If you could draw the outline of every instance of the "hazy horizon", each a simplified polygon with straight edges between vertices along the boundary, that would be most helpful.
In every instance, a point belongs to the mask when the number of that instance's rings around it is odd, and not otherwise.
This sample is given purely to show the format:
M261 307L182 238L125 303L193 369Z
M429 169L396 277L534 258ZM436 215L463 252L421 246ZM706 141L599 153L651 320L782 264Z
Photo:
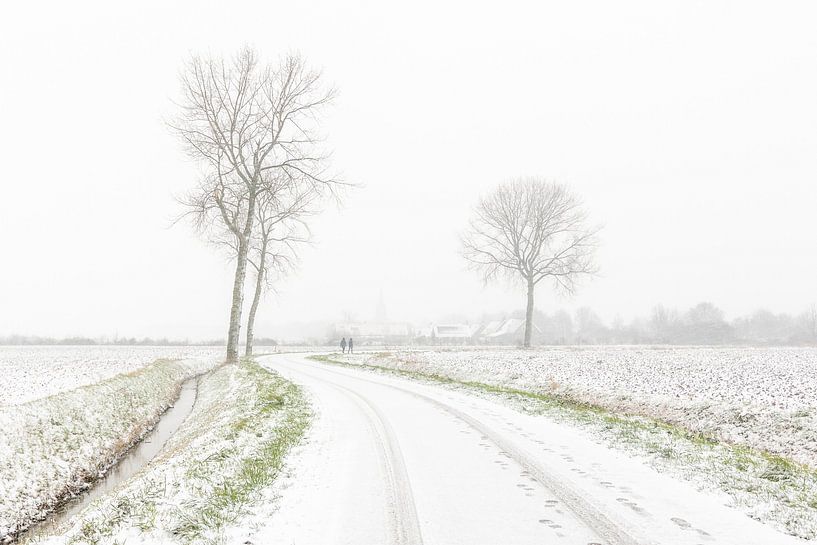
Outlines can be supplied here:
M7 129L0 134L4 192L0 204L0 236L5 258L0 273L0 334L220 338L226 334L233 265L183 223L170 227L180 208L174 198L195 183L199 172L164 125L179 91L178 72L191 52L231 55L247 43L269 60L297 50L341 92L325 118L333 166L359 187L348 194L341 208L331 206L312 223L315 245L304 250L298 273L277 284L258 312L257 336L270 336L285 323L372 319L382 290L390 320L423 323L456 314L472 317L524 308L525 289L500 282L486 287L460 256L458 237L480 195L512 177L535 175L567 184L585 200L592 222L604 225L597 259L602 271L571 299L560 298L545 283L537 290L537 308L544 312L590 306L606 321L648 314L654 304L684 309L709 300L734 318L760 308L797 315L817 299L817 100L817 35L812 28L817 5L797 1L768 9L764 3L657 3L505 4L501 9L470 3L414 3L411 7L387 8L376 3L232 3L229 11L214 2L150 3L125 6L94 2L7 5L0 27L0 102Z

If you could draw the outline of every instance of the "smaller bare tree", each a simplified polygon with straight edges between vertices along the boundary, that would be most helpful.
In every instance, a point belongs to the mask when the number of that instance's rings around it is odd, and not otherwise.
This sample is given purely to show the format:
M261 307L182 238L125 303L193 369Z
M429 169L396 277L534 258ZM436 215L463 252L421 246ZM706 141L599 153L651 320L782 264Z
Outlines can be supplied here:
M257 313L263 293L273 288L273 280L284 276L295 268L298 260L298 248L310 240L310 230L306 220L317 212L316 205L322 196L321 187L302 179L298 181L291 180L282 184L287 189L264 194L259 201L256 211L256 232L253 239L251 255L249 261L256 273L254 293L247 320L245 355L250 357L253 352L254 326ZM288 177L284 172L279 174Z
M527 301L524 346L529 347L531 342L535 289L538 283L547 278L551 279L557 288L572 295L580 278L598 272L593 258L597 245L598 228L587 225L588 216L580 199L563 185L533 178L514 179L500 186L480 201L462 239L463 255L470 265L480 271L487 282L501 275L514 279L523 279L527 288Z
M800 317L800 322L804 332L809 341L813 343L817 343L817 304L813 303Z

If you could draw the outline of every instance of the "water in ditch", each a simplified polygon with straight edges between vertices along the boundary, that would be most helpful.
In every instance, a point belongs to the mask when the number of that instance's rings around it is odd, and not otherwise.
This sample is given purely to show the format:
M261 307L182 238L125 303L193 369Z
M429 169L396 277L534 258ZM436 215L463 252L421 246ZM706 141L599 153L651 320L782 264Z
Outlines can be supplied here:
M178 400L160 418L156 426L113 467L107 474L90 488L50 514L46 519L23 534L20 541L25 542L33 538L53 535L65 530L72 518L95 500L110 492L120 484L131 477L155 457L192 411L196 398L198 386L198 376L183 382Z

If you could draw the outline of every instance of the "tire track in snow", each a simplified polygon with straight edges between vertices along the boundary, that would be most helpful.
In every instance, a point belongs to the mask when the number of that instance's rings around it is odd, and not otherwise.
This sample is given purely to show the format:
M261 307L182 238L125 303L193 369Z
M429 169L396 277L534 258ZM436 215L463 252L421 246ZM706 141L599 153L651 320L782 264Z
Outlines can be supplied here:
M410 482L402 453L395 435L387 419L376 407L360 394L352 389L307 372L299 365L296 369L302 373L325 383L350 398L366 416L367 420L379 447L378 452L387 481L386 492L388 496L390 533L393 545L422 545L423 541Z
M401 391L426 402L450 414L484 436L531 474L533 478L552 493L581 521L595 532L609 545L648 545L648 542L639 541L630 535L622 528L570 487L551 474L531 456L506 439L498 432L478 420L448 404L426 395L386 382L379 382L367 378L353 376L330 368L324 371L355 380L359 380Z
M566 505L572 513L611 545L644 545L636 540L580 495L564 484L557 478L550 474L532 457L517 447L511 442L504 439L501 434L495 431L478 420L462 412L457 409L430 397L397 387L393 387L399 390L413 394L417 397L424 400L456 417L490 440L502 451L506 453L515 461L530 473L532 477Z

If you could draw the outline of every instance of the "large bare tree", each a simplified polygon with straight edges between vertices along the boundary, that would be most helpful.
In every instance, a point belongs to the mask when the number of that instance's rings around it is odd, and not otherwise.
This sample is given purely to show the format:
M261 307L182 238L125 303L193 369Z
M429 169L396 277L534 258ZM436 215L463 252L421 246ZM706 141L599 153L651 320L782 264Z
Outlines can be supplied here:
M563 185L534 178L520 178L501 185L478 202L467 230L462 238L463 254L470 265L479 270L486 282L500 276L523 280L527 288L527 301L524 346L530 347L532 332L535 288L543 279L551 279L558 288L568 293L573 293L580 278L598 272L593 258L597 243L598 228L588 225L588 216L580 199Z
M185 145L189 154L201 163L205 174L200 184L182 200L199 230L217 232L216 238L223 237L225 231L235 244L235 267L227 341L227 361L237 361L245 278L259 199L281 188L269 180L304 179L315 185L330 186L336 182L325 173L325 155L319 152L318 117L322 107L331 101L334 92L323 88L319 73L308 69L304 61L297 55L289 55L276 65L261 65L253 49L245 48L232 59L193 57L182 72L182 97L179 116L169 124ZM288 176L266 176L274 171Z

